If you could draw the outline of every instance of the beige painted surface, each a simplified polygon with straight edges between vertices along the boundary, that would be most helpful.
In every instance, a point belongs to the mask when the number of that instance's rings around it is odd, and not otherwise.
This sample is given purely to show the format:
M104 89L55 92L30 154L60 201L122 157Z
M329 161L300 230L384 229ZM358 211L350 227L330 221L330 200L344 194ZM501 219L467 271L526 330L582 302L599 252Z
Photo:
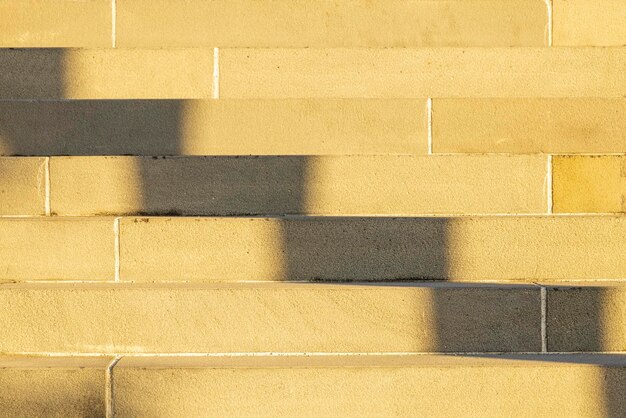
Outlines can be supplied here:
M626 153L626 99L566 98L540 99L499 99L495 98L483 99L435 99L433 103L433 152L447 153Z
M547 156L408 156L378 155L374 156L278 157L207 157L203 158L109 157L52 157L51 162L51 210L59 215L142 214L232 215L243 214L326 214L330 215L452 213L472 214L479 213L547 213L547 193L546 188Z
M114 239L112 218L1 218L0 223L0 280L113 280L114 270Z
M213 49L13 49L0 50L0 99L151 99L212 98Z
M0 414L4 417L101 417L105 415L105 370L112 358L63 357L59 358L14 356L0 356Z
M372 356L365 358L328 357L322 358L272 359L193 359L175 361L164 359L123 359L114 370L114 398L117 417L162 417L210 415L221 416L335 416L374 417L387 416L402 417L425 416L449 417L468 416L507 416L516 417L539 416L564 417L580 416L591 417L619 416L626 412L626 403L617 388L626 384L626 363L585 356L572 357L522 356L518 359L427 356ZM587 361L598 364L588 366ZM613 391L604 390L608 385Z
M624 156L579 156L575 157L565 156L553 157L553 190L554 212L560 212L615 213L626 212L626 155Z
M399 98L428 97L623 97L626 93L626 48L603 49L599 48L444 48L424 49L220 49L220 97L268 98L273 97L393 97Z
M112 21L111 0L90 0L86 1L66 0L6 0L0 2L0 47L110 47L112 43Z
M10 158L4 157L0 159L0 215L43 215L45 212L45 158ZM0 150L4 146L1 132L0 134Z
M85 100L22 102L10 101L0 102L0 153L6 155L208 155L262 155L377 154L427 154L427 117L426 100L369 99L323 100Z
M279 280L336 279L363 280L413 279L420 278L468 281L501 280L527 280L622 279L626 270L626 259L622 256L626 250L626 218L608 216L495 217L424 218L301 218L297 219L229 218L129 218L121 220L121 280L146 281L170 280L195 281Z
M595 283L574 283L564 287L556 287L548 288L547 299L547 310L548 350L569 352L576 351L626 351L626 287L623 283L613 286L608 286Z
M547 8L542 0L411 1L393 0L374 2L367 0L354 0L339 2L328 0L308 0L295 2L288 0L254 1L248 0L220 0L216 1L190 0L172 2L167 0L119 1L117 37L119 45L123 47L274 47L399 47L424 46L547 46Z
M385 286L341 284L294 284L258 283L202 286L192 285L144 285L110 284L106 285L16 284L0 285L0 314L5 320L1 325L0 352L162 353L193 352L314 352L499 351L536 351L540 349L540 329L539 288L530 286L514 287L501 286L479 287L437 284Z
M554 0L553 8L554 18L554 46L566 45L571 46L626 46L626 3L622 0L605 0L601 1L591 0Z

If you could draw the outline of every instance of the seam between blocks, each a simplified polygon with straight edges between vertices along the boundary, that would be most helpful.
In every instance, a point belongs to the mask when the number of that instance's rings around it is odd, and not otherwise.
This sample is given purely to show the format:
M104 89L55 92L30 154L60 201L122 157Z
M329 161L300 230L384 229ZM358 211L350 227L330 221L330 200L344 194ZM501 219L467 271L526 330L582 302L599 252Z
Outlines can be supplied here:
M117 363L121 360L122 356L116 356L107 367L106 371L105 380L105 414L106 418L113 418L114 414L113 389L113 370Z

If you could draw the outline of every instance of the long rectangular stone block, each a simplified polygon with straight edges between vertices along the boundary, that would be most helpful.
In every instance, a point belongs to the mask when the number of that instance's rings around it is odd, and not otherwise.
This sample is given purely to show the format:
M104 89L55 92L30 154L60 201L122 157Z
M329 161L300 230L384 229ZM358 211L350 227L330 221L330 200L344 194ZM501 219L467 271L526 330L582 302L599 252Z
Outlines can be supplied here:
M117 8L117 41L121 47L266 47L390 47L455 46L547 46L547 32L548 16L546 4L540 0L411 1L393 0L378 2L359 0L340 2L312 0L295 2L282 0L267 1L233 0L219 0L215 1L191 0L173 2L166 0L135 0L119 2Z
M47 218L0 218L0 280L85 280L113 280L115 262L113 218Z
M596 417L621 416L626 413L626 402L621 389L626 385L626 360L609 356L533 355L469 357L461 356L365 356L273 358L123 358L113 371L115 413L119 417L226 416L299 416L386 417L433 416L441 417L472 416L500 416L519 417L534 416L569 417L575 416Z
M0 359L0 409L2 416L9 417L87 417L106 416L106 368L113 358L101 357L56 357L10 356L2 355Z
M214 53L212 49L0 49L0 99L161 99L212 98Z
M594 98L510 99L467 99L434 99L433 104L432 129L432 145L434 153L548 153L565 154L588 153L626 153L626 100L622 98L618 99L598 99Z
M46 202L46 162L45 158L36 158L22 157L18 158L2 157L0 160L0 215L18 215L25 216L44 215ZM0 149L5 148L2 132L0 127Z
M431 217L419 218L357 217L331 218L129 218L121 220L121 279L137 281L172 280L195 281L284 280L359 280L440 279L463 281L510 280L533 281L543 279L568 280L581 279L623 279L626 274L626 218L609 216L553 216L488 217Z
M0 47L112 47L112 0L92 0L86 1L64 0L43 1L39 0L11 0L0 2Z
M410 98L420 97L623 97L626 93L626 72L622 71L626 64L626 48L423 48L415 49L220 49L220 97L268 98L273 97L331 97L335 98L358 97Z
M365 99L324 100L93 100L51 101L0 101L0 153L6 155L262 155L379 154L427 154L427 112L425 99L408 100L398 99L369 100Z
M547 156L437 156L377 155L373 156L305 156L165 157L52 157L50 164L51 186L51 211L59 215L141 214L228 215L254 215L312 214L335 215L404 214L546 213L548 208L547 187Z
M154 285L102 284L37 284L0 284L1 341L0 352L146 353L321 352L382 352L535 351L540 349L540 311L539 288L530 286L469 286L446 284L363 285L274 283L193 285L160 284Z

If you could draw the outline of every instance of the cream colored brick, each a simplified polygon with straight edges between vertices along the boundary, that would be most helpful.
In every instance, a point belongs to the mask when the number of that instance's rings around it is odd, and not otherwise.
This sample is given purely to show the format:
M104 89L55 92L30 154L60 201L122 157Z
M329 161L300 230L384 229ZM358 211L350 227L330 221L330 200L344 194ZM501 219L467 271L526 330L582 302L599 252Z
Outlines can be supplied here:
M339 2L327 0L308 0L295 2L288 0L258 1L242 0L219 0L215 1L191 0L173 2L168 0L135 0L118 2L118 45L126 47L207 47L399 47L422 46L539 46L546 45L547 10L544 2L539 0L408 1L404 0L389 0L376 2L361 0Z
M605 0L601 1L591 0L554 0L553 10L554 16L554 45L581 46L626 46L626 3L622 0Z
M110 47L112 43L112 20L111 0L90 0L86 1L66 0L6 0L0 2L0 47Z
M622 71L626 64L626 48L601 49L597 48L457 48L425 49L220 49L220 97L251 97L258 98L281 97L391 97L403 98L426 97L622 97L626 94L626 72Z
M535 287L468 286L445 284L425 284L390 286L324 284L265 283L197 286L165 284L156 285L100 284L0 284L0 313L4 319L0 326L3 337L0 341L0 352L148 353L324 352L491 351L537 351L540 347L539 289Z
M626 99L604 99L582 98L580 99L435 99L433 103L433 151L447 153L613 153L626 152Z
M553 191L554 211L569 213L581 212L586 213L615 213L626 212L626 156L581 156L571 157L567 156L553 157Z
M58 279L75 280L113 280L114 270L114 247L113 220L104 218L63 219L55 218L0 218L0 280L54 280Z
M471 213L538 213L547 211L546 183L547 161L546 156L398 156L378 155L374 156L278 157L198 157L193 158L119 157L60 157L51 159L51 208L60 215L125 214L162 214L215 215L251 214L320 214L339 215L372 214Z
M293 154L308 155L331 154L427 154L426 100L349 99L345 100L89 100L20 102L14 101L0 102L0 153L12 155L213 155L278 155Z
M30 158L26 157L16 158L9 158L5 157L0 159L0 215L43 215L45 212L45 168L46 163L44 158ZM0 132L0 149L4 147L1 130Z
M626 287L623 282L612 285L593 283L574 283L559 287L555 286L548 287L547 298L547 309L548 351L557 351L574 352L581 351L597 351L624 352L626 348Z
M212 98L213 49L16 49L14 50L0 50L0 99L135 99Z
M0 414L4 417L89 417L104 416L106 407L105 392L105 373L107 365L113 359L104 357L49 357L4 356L0 358Z
M607 356L571 355L547 356L543 355L487 356L483 358L456 356L363 356L276 358L189 358L185 359L123 358L114 370L114 401L117 417L227 416L264 417L291 416L394 417L429 416L435 417L488 416L524 417L529 416L571 417L576 416L595 417L620 416L626 413L626 402L621 390L626 384L626 361Z
M414 279L418 278L475 281L513 279L529 281L543 279L569 280L578 279L623 279L626 273L626 258L622 256L626 250L626 218L607 216L519 217L494 217L424 218L298 218L276 219L242 218L157 218L123 219L121 225L121 280L141 281L177 280L190 281L291 280L327 279L366 280Z

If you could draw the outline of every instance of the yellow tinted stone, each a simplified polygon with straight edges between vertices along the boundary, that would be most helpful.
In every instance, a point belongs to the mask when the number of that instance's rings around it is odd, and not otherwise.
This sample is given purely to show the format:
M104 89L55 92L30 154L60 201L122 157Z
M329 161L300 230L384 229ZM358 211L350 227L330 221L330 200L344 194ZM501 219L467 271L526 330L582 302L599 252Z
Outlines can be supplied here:
M10 417L86 417L105 416L106 404L105 393L106 389L105 372L108 364L113 359L104 357L60 357L0 356L0 408L3 416Z
M605 0L601 1L591 0L554 0L553 8L554 45L579 46L626 46L626 3L622 0Z
M313 352L454 352L467 349L471 351L536 351L541 348L540 331L539 288L531 286L506 287L439 284L418 284L402 286L280 283L189 285L160 284L154 285L106 284L37 284L0 284L0 313L5 320L0 323L0 351L7 352L150 353Z
M554 203L553 210L557 212L572 213L576 212L593 213L613 213L626 212L626 156L559 156L553 158L553 199Z
M57 218L0 218L0 280L54 280L58 279L75 280L112 280L114 273L114 245L113 220L104 218L61 219Z
M227 100L88 100L56 101L0 101L0 154L13 155L241 155L249 154L261 155L378 154L427 154L427 123L426 100L381 99L315 100Z
M546 46L547 9L544 1L538 0L409 1L403 0L389 0L378 2L355 0L344 2L309 0L295 2L287 0L257 1L245 0L221 0L215 1L193 0L178 1L160 0L135 0L118 2L117 33L118 45L125 47L195 47L199 46L240 47L392 47L423 46Z
M14 158L0 157L0 215L41 215L45 214L45 192L46 162L44 158L30 158L26 157ZM6 146L0 129L0 150Z
M325 100L241 100L189 101L184 103L180 125L183 138L180 145L181 153L193 155L284 155L355 154L427 154L427 121L426 100L369 100L365 99Z
M85 1L67 0L8 0L0 2L0 47L110 47L112 43L112 20L111 0L89 0Z
M626 93L626 48L603 49L599 48L434 48L416 49L220 49L220 97L241 97L258 98L281 97L394 97L400 98L429 97L623 97Z
M122 219L121 224L121 279L135 281L175 280L194 281L285 280L339 279L350 280L443 279L465 281L501 280L578 279L622 279L626 271L626 258L622 256L626 249L626 218L609 216L522 217L491 217L363 218L298 218L276 219L250 218L156 218Z
M212 97L213 49L18 49L10 50L0 50L0 99L93 99L208 98Z
M210 215L254 214L317 214L340 215L370 214L471 213L539 213L547 211L546 182L547 156L441 156L377 155L376 156L264 157L55 157L51 158L51 210L60 215L124 214L167 214Z
M517 417L532 416L569 417L578 416L593 417L622 416L626 411L626 402L620 389L626 385L626 360L607 356L571 355L530 355L470 357L417 355L409 356L388 356L339 356L283 358L192 358L185 359L123 358L114 370L114 404L119 415L160 417L183 416L296 416L387 417L434 416L438 417L479 416L500 416Z
M574 99L460 99L434 99L433 104L433 151L447 153L611 153L626 152L626 99L596 99L592 98Z

